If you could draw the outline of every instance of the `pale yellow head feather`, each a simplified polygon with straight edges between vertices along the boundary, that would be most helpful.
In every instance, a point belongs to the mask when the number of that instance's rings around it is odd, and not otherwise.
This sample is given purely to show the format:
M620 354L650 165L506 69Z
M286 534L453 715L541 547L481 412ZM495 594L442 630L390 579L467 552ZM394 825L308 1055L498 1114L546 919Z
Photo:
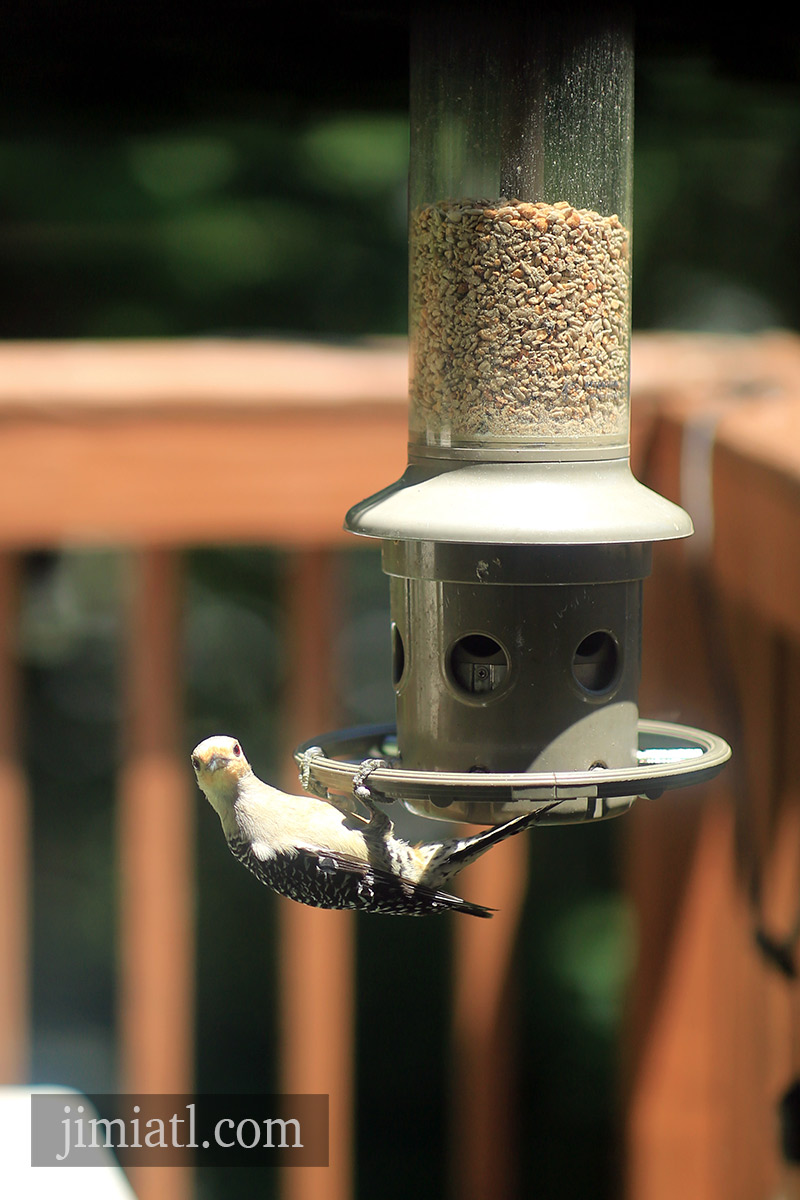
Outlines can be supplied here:
M251 768L238 741L231 736L215 735L200 742L192 752L191 759L199 787L220 815L231 807L237 797L239 782L251 774Z

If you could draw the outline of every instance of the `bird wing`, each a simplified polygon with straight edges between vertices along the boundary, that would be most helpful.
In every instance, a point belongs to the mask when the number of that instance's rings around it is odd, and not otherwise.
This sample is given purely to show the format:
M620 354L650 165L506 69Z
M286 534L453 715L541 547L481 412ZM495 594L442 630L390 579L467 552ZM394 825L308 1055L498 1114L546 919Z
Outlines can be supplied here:
M280 894L314 907L361 910L389 915L427 915L449 910L485 917L491 916L491 910L432 887L415 883L378 865L363 861L341 852L301 846L292 851L274 853L264 844L230 843L232 853L266 885Z

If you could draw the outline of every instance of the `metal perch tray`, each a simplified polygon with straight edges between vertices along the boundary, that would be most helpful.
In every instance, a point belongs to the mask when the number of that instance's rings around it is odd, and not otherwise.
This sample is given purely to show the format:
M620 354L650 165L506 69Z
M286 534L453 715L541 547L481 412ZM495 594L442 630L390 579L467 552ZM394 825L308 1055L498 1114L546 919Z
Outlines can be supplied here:
M611 817L628 809L637 798L658 799L666 790L703 783L716 776L731 756L731 747L720 737L698 729L660 721L641 719L638 723L637 764L624 768L595 768L590 770L522 773L447 772L404 770L398 752L394 725L363 726L332 732L302 744L295 752L304 789L320 795L351 792L363 761L376 758L385 762L369 772L368 784L376 799L400 800L412 809L445 819L454 819L451 812L429 810L469 806L469 817L458 813L455 818L494 824L517 814L560 801L559 807L544 815L542 824L563 824ZM481 805L488 802L494 807L481 816Z

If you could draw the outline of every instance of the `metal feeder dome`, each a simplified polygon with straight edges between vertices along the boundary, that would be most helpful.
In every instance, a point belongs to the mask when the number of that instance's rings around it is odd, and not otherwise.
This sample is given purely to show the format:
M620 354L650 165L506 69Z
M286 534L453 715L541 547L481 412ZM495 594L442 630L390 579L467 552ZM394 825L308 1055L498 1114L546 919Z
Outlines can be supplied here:
M731 755L724 740L702 731L638 718L643 579L650 573L653 543L692 534L689 515L635 480L629 464L630 230L633 55L630 31L615 9L573 7L555 22L521 9L509 14L462 5L420 7L412 27L409 210L409 462L401 479L350 509L344 525L355 534L381 539L383 569L391 578L391 629L397 728L368 728L321 735L296 751L306 787L319 792L349 790L364 758L384 760L370 776L370 788L427 816L490 824L562 799L543 819L551 823L607 817L627 809L635 798L711 778Z

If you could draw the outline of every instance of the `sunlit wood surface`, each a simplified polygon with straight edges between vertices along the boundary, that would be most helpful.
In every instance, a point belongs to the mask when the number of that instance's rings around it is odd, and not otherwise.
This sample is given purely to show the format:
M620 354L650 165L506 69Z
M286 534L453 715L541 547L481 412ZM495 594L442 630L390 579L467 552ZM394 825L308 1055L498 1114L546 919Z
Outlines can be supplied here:
M346 538L340 527L347 508L403 472L407 434L405 346L352 347L199 341L184 343L7 344L0 348L0 546L46 546L64 543L150 545L257 541L293 545L328 544Z

